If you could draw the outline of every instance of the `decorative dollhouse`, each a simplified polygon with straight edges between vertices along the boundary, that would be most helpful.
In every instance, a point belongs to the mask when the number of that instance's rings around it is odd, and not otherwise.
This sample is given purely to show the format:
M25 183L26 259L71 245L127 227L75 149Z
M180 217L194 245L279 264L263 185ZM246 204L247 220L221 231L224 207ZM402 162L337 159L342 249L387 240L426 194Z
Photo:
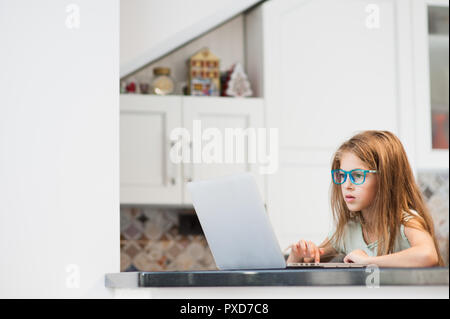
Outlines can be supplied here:
M220 83L219 58L215 55L207 48L204 48L189 58L189 78L188 93L189 95L204 96L220 96Z

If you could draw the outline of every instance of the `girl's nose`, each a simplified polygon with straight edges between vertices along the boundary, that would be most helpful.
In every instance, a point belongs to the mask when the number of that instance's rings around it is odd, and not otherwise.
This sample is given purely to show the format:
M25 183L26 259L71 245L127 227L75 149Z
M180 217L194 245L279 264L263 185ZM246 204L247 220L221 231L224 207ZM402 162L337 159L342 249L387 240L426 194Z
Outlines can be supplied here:
M353 187L353 183L352 183L350 178L348 177L344 184L344 187L347 188L351 188Z

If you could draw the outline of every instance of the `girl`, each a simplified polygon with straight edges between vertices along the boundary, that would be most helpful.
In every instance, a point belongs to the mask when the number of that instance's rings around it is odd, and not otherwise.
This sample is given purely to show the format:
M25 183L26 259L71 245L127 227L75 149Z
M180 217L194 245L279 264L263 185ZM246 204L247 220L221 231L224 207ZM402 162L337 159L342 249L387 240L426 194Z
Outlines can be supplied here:
M334 219L334 227L322 244L318 247L310 241L301 240L291 246L291 252L286 262L315 262L326 261L339 254L345 254L344 263L376 264L380 267L427 267L444 265L434 233L433 221L417 186L403 146L395 135L387 131L365 131L353 137L340 146L334 155L332 162L332 171L331 206Z

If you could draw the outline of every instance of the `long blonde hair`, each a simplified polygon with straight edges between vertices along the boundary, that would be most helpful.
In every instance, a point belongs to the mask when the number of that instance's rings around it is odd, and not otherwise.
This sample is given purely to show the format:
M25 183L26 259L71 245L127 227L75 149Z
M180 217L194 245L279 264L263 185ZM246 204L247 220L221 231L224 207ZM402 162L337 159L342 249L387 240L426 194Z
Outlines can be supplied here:
M406 224L403 212L416 211L420 217L417 219L424 230L432 236L441 267L444 264L435 235L433 222L428 208L417 185L405 151L399 139L392 132L371 130L362 132L354 136L340 146L335 153L332 160L332 169L339 169L341 156L345 152L351 152L367 165L369 169L377 170L377 193L373 203L374 210L378 213L374 226L378 241L377 256L393 253L396 238L399 234L400 224ZM335 232L329 240L339 242L343 239L345 225L350 221L362 222L360 213L351 212L347 207L342 194L341 186L331 182L331 207L336 228Z

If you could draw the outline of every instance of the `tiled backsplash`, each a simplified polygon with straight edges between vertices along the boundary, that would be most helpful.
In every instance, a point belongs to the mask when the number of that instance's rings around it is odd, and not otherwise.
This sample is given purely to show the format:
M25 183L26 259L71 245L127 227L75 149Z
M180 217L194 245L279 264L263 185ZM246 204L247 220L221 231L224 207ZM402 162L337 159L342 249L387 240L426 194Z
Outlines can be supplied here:
M422 171L417 174L418 183L424 197L431 212L435 227L435 232L442 256L447 266L449 265L449 173L447 169L446 171Z
M180 214L194 214L193 211L178 210L165 208L146 208L122 207L120 212L121 214L121 236L120 240L121 254L121 271L135 271L139 270L148 271L205 270L213 270L217 269L209 247L203 234L198 234L188 235L180 234L179 219Z
M168 271L191 270L217 270L213 257L203 234L191 234L187 235L180 233L180 229L189 229L189 225L184 225L180 228L180 214L195 214L192 210L165 208L155 208L121 207L121 238L120 242L121 252L121 271ZM441 253L447 266L449 265L449 175L448 171L441 172L429 171L418 172L417 178L420 188L430 208L435 225L436 234L440 247Z

